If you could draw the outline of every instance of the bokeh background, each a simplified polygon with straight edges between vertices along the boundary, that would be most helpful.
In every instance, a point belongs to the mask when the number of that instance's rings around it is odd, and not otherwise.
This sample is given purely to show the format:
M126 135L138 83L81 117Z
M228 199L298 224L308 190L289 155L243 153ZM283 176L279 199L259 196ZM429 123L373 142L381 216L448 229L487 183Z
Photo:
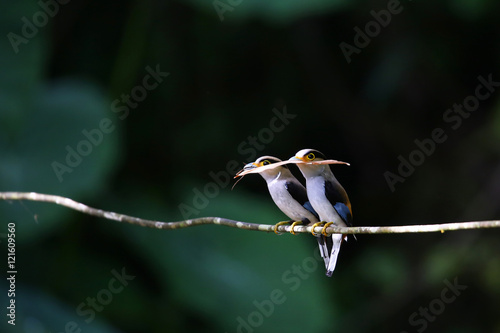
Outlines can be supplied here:
M0 187L2 191L32 191L66 196L95 207L150 219L173 222L188 217L217 216L243 221L273 224L286 218L273 204L261 177L248 176L232 190L227 163L240 165L262 154L288 158L301 148L316 148L329 157L350 162L351 166L332 167L351 198L356 226L402 225L497 219L500 215L500 86L500 4L489 0L409 1L235 1L106 1L71 0L66 3L21 0L0 5ZM309 235L276 235L211 225L165 232L91 217L52 204L0 201L2 265L1 278L2 332L356 332L500 332L500 231L494 229L448 232L443 234L363 235L343 246L333 278L326 278L322 264L314 257L316 241ZM6 238L8 222L16 222L16 326L7 325ZM447 110L473 98L481 78L492 81L488 97L462 116ZM417 140L428 142L434 129L441 128L446 138L427 155L418 152ZM420 164L390 187L386 178L389 172L396 175L402 159L411 158ZM356 45L360 46L346 57L340 45ZM368 24L372 37L358 37ZM385 26L375 23L375 15L385 19ZM129 278L122 283L115 276L123 273Z

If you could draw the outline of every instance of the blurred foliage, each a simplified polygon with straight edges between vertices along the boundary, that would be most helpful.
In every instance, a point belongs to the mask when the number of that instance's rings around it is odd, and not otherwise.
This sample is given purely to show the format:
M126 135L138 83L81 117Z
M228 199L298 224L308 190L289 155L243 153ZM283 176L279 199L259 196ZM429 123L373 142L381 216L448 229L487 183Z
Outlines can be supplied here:
M38 2L23 0L0 6L0 66L0 186L2 191L32 191L62 195L95 207L150 219L173 221L195 216L219 216L243 221L273 224L285 218L273 204L261 177L247 177L231 191L233 167L265 154L286 158L304 147L316 148L333 158L350 162L352 167L335 166L333 170L352 198L355 225L396 225L494 219L499 217L500 175L500 101L497 89L454 128L443 114L475 93L481 77L500 83L500 44L499 5L493 1L405 1L398 4L402 9L347 62L340 43L355 45L357 27L362 30L395 1L135 1L123 2L74 0L63 5L50 0ZM315 255L315 241L309 236L274 235L213 226L171 231L147 229L89 217L54 205L30 202L0 202L2 253L6 253L7 222L16 222L16 327L0 321L1 332L191 332L328 332L332 331L391 332L500 332L497 310L500 306L500 250L497 229L435 234L360 236L344 245L334 277L328 279ZM414 141L429 139L434 128L442 128L447 138L391 192L383 173L397 173L401 157L407 159L418 147ZM443 292L454 280L465 287L452 303L442 301ZM1 297L7 302L6 266L1 266ZM421 314L426 308L439 313L430 320ZM122 284L115 276L123 271L131 279ZM98 301L91 317L92 298Z

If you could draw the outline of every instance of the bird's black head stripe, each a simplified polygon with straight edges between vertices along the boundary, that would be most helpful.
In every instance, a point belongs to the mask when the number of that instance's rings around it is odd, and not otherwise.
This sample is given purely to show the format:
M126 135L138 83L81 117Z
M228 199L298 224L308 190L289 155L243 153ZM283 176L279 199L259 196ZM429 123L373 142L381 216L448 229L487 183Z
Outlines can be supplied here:
M326 158L324 154L317 150L313 149L310 149L303 155L306 156L310 153L313 153L314 154L316 158L320 158L326 160Z

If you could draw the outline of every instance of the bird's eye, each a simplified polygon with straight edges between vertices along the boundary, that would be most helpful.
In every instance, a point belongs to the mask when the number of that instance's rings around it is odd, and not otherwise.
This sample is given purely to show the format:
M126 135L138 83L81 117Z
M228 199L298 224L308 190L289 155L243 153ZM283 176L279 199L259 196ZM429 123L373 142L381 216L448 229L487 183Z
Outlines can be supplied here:
M307 160L311 161L315 159L315 155L312 153L308 153L310 154L306 155Z
M267 160L263 160L265 161L261 162L261 165L265 166L263 165L267 165L272 164Z

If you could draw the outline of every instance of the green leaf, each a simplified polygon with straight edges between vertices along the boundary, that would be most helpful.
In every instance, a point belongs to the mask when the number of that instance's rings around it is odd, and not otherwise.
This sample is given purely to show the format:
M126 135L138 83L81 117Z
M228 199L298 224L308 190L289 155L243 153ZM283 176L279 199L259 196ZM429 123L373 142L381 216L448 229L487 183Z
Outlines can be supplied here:
M332 280L326 277L323 260L317 258L316 239L307 235L293 236L288 234L280 236L271 233L253 232L212 225L176 230L160 230L132 227L126 228L126 235L162 280L164 285L164 292L205 318L218 321L218 325L227 331L235 331L242 321L253 327L262 326L264 330L279 329L293 331L297 324L289 319L300 316L308 320L308 330L312 332L326 329L329 321L337 315L323 291ZM256 199L245 195L223 192L212 200L203 212L203 216L220 216L258 223L275 223L285 218L269 200ZM150 204L142 203L148 210L141 213L140 205L134 207L134 214L171 221L178 212L167 212L161 207L151 207L152 200L147 200ZM187 203L191 197L185 197Z
M90 330L97 333L115 333L120 332L98 318L87 324L82 318L78 316L75 309L70 306L59 301L53 297L39 290L31 288L30 286L17 283L16 294L15 298L9 298L15 300L15 326L8 323L9 317L5 317L0 323L0 331L5 332L30 332L34 333L67 332L75 332L79 329L86 331ZM1 285L3 290L8 290L7 285L2 281Z
M0 62L6 64L0 78L0 187L2 191L34 191L62 195L78 200L84 196L98 194L105 185L104 180L116 164L118 148L118 122L110 112L110 103L100 90L91 84L77 80L65 80L49 81L42 76L46 41L44 35L49 27L40 27L27 43L18 45L17 53L7 38L0 40ZM41 237L49 233L62 223L66 222L64 218L69 211L53 205L20 202L10 203L2 202L0 216L1 220L17 222L17 236L20 241ZM41 8L18 4L6 12L9 16L0 10L0 31L22 34L24 21L20 19L26 17L28 21ZM38 222L47 227L39 227Z

